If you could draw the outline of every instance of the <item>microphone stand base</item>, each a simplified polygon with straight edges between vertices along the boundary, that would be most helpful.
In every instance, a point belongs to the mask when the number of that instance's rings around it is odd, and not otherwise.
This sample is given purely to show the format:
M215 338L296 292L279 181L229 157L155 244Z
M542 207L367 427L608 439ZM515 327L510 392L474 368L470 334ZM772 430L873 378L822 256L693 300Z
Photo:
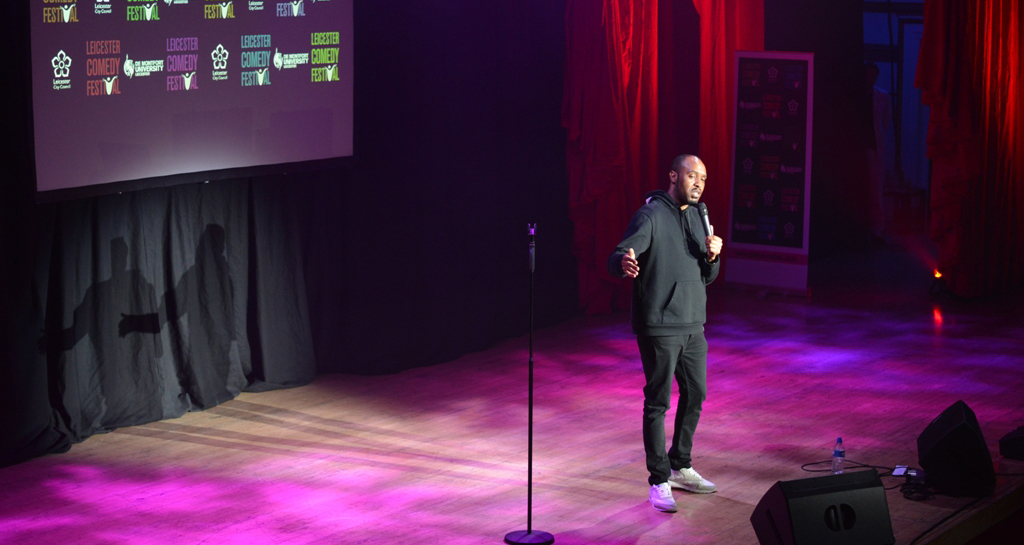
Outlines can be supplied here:
M504 539L505 543L512 545L529 544L536 544L549 545L554 542L554 536L546 532L534 530L530 531L521 530L508 533Z

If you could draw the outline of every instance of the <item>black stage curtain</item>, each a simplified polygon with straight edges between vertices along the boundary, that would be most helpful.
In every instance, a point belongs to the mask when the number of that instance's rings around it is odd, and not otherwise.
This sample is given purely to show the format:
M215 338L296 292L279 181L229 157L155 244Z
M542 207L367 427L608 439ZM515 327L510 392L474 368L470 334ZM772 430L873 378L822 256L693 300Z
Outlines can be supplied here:
M243 180L136 192L44 206L40 209L39 255L34 294L44 326L37 344L48 371L49 397L59 427L75 442L101 431L183 415L188 410L209 408L237 396L243 389L257 390L306 384L316 375L303 278L302 227L286 207L258 205L276 200L268 194L285 190L280 183Z
M575 314L577 294L565 170L565 136L560 123L565 37L565 1L542 0L459 1L427 4L413 0L385 3L356 0L355 156L326 170L162 188L42 205L33 203L28 86L10 109L19 143L8 180L0 184L3 255L2 317L0 395L6 428L0 435L0 466L64 448L95 433L211 407L244 391L304 384L317 373L386 374L446 361L528 330L527 222L537 222L536 327L557 323ZM27 29L14 24L16 33L27 43ZM27 74L27 56L16 60Z

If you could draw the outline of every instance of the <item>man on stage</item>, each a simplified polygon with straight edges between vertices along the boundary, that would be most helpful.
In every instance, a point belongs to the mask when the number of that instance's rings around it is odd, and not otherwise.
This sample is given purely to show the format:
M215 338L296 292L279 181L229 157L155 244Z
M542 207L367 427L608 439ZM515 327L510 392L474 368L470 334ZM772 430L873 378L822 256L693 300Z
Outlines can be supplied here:
M697 493L712 493L717 486L702 478L691 466L691 451L694 433L706 394L706 366L708 346L704 336L706 286L718 275L723 239L705 231L697 206L707 179L705 164L695 155L681 155L672 162L668 191L653 191L647 195L647 203L634 214L623 239L608 259L608 270L614 277L633 277L631 315L632 330L636 335L646 381L644 389L643 434L650 488L649 499L656 510L667 512L677 511L671 488L679 488ZM678 383L680 392L671 447L666 455L664 419L670 403L673 376Z

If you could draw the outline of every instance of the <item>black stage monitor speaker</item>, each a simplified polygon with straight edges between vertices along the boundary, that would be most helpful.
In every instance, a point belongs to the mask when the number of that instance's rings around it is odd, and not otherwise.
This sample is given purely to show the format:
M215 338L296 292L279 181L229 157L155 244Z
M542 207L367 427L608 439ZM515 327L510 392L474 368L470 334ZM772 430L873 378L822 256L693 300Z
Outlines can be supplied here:
M961 400L950 406L934 419L917 439L919 462L926 475L928 483L935 486L941 493L952 496L980 497L991 493L996 485L992 458L981 432L975 413Z
M1021 426L1005 435L1000 441L1000 454L1005 458L1017 460L1024 460L1024 426Z
M826 543L830 545L891 545L895 543L884 489L876 470L868 470L789 481L779 481L768 490L757 505L750 519L761 545L813 545Z

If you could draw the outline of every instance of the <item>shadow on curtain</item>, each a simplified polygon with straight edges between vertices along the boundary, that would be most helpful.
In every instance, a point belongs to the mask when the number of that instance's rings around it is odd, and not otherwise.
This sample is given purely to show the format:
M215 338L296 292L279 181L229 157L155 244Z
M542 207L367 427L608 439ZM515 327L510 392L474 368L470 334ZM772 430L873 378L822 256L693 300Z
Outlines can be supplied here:
M37 345L48 372L50 404L55 413L56 427L74 443L100 432L182 415L189 410L206 409L234 398L243 390L255 391L306 384L316 375L302 270L300 214L290 214L287 207L261 204L281 201L282 183L240 181L184 186L47 205L40 212L41 253L35 286L36 300L43 322ZM259 347L274 346L273 354Z

